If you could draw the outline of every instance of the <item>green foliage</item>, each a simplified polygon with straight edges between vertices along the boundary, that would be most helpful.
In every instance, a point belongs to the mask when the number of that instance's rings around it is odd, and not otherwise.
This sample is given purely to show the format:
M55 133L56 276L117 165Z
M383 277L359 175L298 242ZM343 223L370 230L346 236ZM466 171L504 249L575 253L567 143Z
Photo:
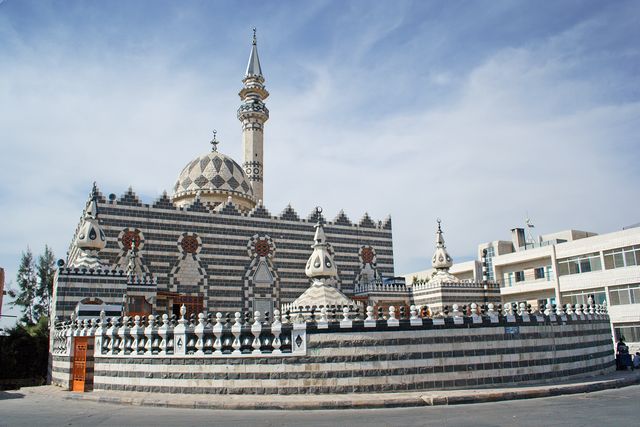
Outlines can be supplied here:
M43 254L37 259L37 272L38 284L36 290L36 296L40 302L36 306L36 316L39 317L43 316L50 317L50 312L51 299L53 292L53 286L55 270L55 261L54 254L46 244Z
M53 289L54 267L54 255L48 246L45 246L44 253L35 261L32 253L29 248L22 254L16 280L18 291L10 291L9 295L15 299L10 304L14 306L22 307L24 311L22 318L20 320L28 325L33 325L43 316L48 316Z
M35 379L42 383L45 381L47 374L49 338L48 318L43 315L35 325L26 325L19 324L8 331L9 335L0 337L0 379Z

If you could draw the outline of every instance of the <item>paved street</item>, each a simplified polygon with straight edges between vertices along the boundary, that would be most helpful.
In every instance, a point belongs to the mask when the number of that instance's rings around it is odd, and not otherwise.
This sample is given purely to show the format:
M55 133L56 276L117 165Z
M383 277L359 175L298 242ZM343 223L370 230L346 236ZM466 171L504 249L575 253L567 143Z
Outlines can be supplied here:
M74 426L198 426L206 425L227 426L332 426L340 425L357 426L478 426L550 426L560 424L564 426L615 425L637 425L639 417L640 385L618 389L582 394L547 398L468 405L410 408L314 411L230 411L160 408L105 404L86 401L74 401L62 400L59 394L50 396L22 391L0 392L0 426L37 426L41 425Z

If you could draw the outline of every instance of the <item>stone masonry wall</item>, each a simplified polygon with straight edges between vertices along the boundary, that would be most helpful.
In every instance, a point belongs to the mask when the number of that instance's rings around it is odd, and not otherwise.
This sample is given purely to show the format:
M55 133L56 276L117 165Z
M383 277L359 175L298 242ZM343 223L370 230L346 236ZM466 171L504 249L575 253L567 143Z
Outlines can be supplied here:
M374 330L367 330L362 323L353 323L347 330L331 323L328 329L319 329L312 325L306 327L306 351L304 355L266 356L249 354L239 357L218 357L187 355L180 357L169 355L160 357L95 355L94 389L172 393L247 394L280 394L380 392L480 387L531 382L551 382L566 378L592 376L612 371L615 366L608 316L599 316L589 319L571 317L554 322L550 320L525 322L518 316L509 320L503 317L492 323L485 317L480 324L467 317L461 324L448 317L442 325L430 324L425 320L422 326L415 327L405 321L394 327L379 322ZM54 382L64 382L65 372L57 373L60 357L54 357Z

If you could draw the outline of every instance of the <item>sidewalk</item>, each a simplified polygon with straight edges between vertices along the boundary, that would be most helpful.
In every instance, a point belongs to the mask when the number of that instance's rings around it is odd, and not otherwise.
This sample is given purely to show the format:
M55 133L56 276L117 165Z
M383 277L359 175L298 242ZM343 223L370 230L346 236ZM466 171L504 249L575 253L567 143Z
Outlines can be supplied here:
M27 387L19 390L27 394L43 394L68 400L81 400L126 405L185 408L240 410L275 410L346 409L369 408L408 407L464 404L535 398L590 392L623 387L640 383L640 371L625 371L603 376L554 384L544 384L502 388L442 390L394 393L328 395L220 395L184 394L174 395L154 393L96 391L84 393L76 393L64 391L55 386Z

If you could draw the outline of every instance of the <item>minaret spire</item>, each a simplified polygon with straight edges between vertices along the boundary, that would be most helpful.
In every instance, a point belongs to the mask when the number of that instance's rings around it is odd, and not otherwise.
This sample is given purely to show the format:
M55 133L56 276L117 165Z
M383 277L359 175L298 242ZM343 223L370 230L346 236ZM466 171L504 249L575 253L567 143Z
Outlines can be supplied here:
M242 81L244 86L239 93L242 103L238 110L237 118L241 121L243 129L243 144L244 158L243 169L252 185L256 199L264 201L263 188L263 131L264 123L269 119L269 112L264 103L269 94L264 85L264 79L258 55L256 32L254 27L252 45L246 72Z
M258 55L257 49L257 45L256 28L253 28L253 34L252 49L250 55L249 60L246 71L245 76L262 76L262 72Z

